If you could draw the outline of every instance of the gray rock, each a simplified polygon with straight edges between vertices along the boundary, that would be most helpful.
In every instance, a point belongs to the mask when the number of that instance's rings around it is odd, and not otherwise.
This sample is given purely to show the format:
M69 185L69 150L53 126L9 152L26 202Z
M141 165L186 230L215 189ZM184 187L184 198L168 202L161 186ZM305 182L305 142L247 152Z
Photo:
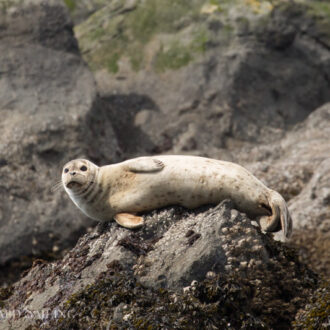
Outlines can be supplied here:
M254 251L254 261L259 260L266 262L268 258L261 241L258 237L257 230L246 217L234 210L229 210L234 206L228 201L215 208L199 214L192 214L176 223L167 230L143 260L141 266L137 265L137 274L141 274L140 282L147 286L158 287L183 287L188 285L194 280L201 281L209 271L223 272L227 269L232 269L250 266L251 256L247 251ZM150 265L145 267L142 265Z
M330 259L328 251L330 247L329 202L329 177L330 165L329 161L330 149L329 139L330 133L330 104L326 103L308 116L306 120L287 133L285 137L278 143L267 145L258 145L248 148L242 148L240 153L236 153L236 160L242 163L270 187L280 192L287 200L293 221L293 234L291 241L299 250L300 256L305 263L310 265L313 269L329 277L330 272ZM281 239L278 235L274 237Z
M289 203L296 230L316 225L326 231L328 215L327 160L329 156L329 104L314 110L329 99L330 58L328 21L318 2L284 4L274 9L264 3L259 11L249 7L246 2L224 3L218 8L197 1L187 7L183 2L174 10L165 3L160 5L160 11L147 10L153 1L113 0L105 6L103 1L74 1L77 17L101 8L75 29L84 57L94 71L97 83L80 57L67 9L60 1L12 0L1 4L0 23L0 111L1 115L0 162L0 263L28 254L39 255L45 251L56 250L72 245L84 229L91 224L61 192L51 193L48 189L60 178L60 169L64 162L75 157L88 157L101 165L119 160L118 148L128 157L150 153L186 153L207 156L242 163L270 187L280 192ZM183 266L194 275L194 266L186 262ZM149 31L148 23L157 25Z
M289 207L293 220L294 228L299 229L306 227L316 227L320 225L321 214L327 214L326 206L329 181L328 177L330 148L329 140L330 128L330 103L327 103L322 106L310 114L305 120L290 131L286 135L280 142L269 145L254 146L250 149L244 150L237 158L249 168L252 172L265 181L268 186L280 192L289 202ZM315 215L319 212L319 216Z
M70 16L71 16L75 24L78 24L103 7L110 1L106 0L70 0L68 1L64 1L68 8L70 12ZM134 1L131 0L130 2Z
M71 21L62 1L24 1L16 5L15 1L4 11L0 11L0 69L0 111L1 117L0 128L1 132L0 143L0 264L22 256L43 254L71 246L92 222L79 213L62 192L52 192L51 188L60 180L61 170L65 162L73 158L86 157L96 160L116 159L118 150L111 124L100 107L93 77L91 73L79 55L76 40L73 35Z
M295 224L297 228L301 229L304 228L319 228L323 227L324 230L329 231L330 229L330 212L329 208L330 202L330 157L325 160L315 169L315 173L299 195L292 200L290 204L290 210L297 220Z
M282 284L284 288L286 304L294 302L295 306L300 306L315 285L315 276L292 258L292 252L262 233L246 216L233 209L233 204L228 200L215 207L205 207L192 211L181 208L171 207L145 214L145 226L134 232L120 227L114 222L104 227L82 236L74 248L60 260L48 263L38 259L26 276L13 285L6 301L2 301L3 310L17 310L18 317L8 317L0 321L1 327L22 328L31 325L48 328L52 328L52 322L64 322L71 328L75 322L95 322L94 327L103 324L98 317L104 318L107 323L135 322L135 317L140 314L151 316L165 309L163 303L172 305L171 313L176 311L176 306L187 312L186 305L192 304L194 311L201 304L205 308L210 303L223 300L229 293L231 302L238 293L261 308L263 299L276 296L276 306L281 298L279 292ZM24 310L35 316L39 311L50 311L52 316L56 308L63 314L62 321L51 316L45 319L24 317ZM157 308L151 312L145 312L144 307L154 306L157 302ZM252 285L260 292L254 297L250 293ZM274 279L282 281L280 286L272 289ZM236 314L241 311L238 302L234 302ZM231 314L226 309L221 312L225 318ZM170 326L176 322L162 320ZM263 296L263 291L267 289L267 295ZM74 306L74 310L67 310L70 306ZM292 314L298 308L293 306ZM195 293L192 301L188 298ZM300 289L295 292L297 284ZM224 290L223 294L216 290ZM80 318L90 318L84 321Z
M329 38L325 14L321 14L317 3L284 3L272 9L269 3L256 8L244 1L222 3L217 6L205 5L205 1L196 1L192 4L180 3L174 13L172 6L165 3L153 10L153 1L137 1L137 5L130 11L125 11L126 1L115 1L104 7L75 28L76 34L85 59L94 71L100 92L106 101L117 104L109 112L118 135L125 133L125 138L122 142L129 154L145 152L150 153L170 152L179 153L193 153L210 156L221 155L223 149L237 149L243 142L262 143L275 141L284 136L286 130L304 119L316 108L329 100L330 51L325 41ZM135 151L130 142L140 140L142 146ZM124 122L116 115L119 111L128 119ZM141 100L135 106L133 112L131 105L137 99ZM149 116L141 121L147 108Z

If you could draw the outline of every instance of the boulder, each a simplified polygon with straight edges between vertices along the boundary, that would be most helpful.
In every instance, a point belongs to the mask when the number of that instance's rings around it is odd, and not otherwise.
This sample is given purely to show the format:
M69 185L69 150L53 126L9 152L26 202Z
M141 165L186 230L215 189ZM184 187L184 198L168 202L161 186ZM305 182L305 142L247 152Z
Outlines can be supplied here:
M327 103L314 111L301 123L297 125L279 142L267 145L258 145L242 148L240 153L235 155L237 161L243 164L253 173L264 181L267 186L280 192L288 202L289 208L293 221L293 235L290 241L299 249L302 260L316 270L326 276L330 275L329 245L330 225L329 200L330 146L329 142L330 126L330 103Z
M23 256L39 255L54 252L73 245L80 236L93 222L80 214L62 192L52 192L51 188L60 180L62 167L68 160L79 157L87 157L96 161L118 159L118 148L111 124L101 108L93 76L79 54L78 46L72 30L72 23L65 6L59 1L25 0L27 1L6 1L0 13L0 69L0 128L1 132L0 141L0 265Z
M145 214L145 226L136 231L125 229L113 222L81 237L75 247L62 260L51 262L36 260L31 270L13 286L2 291L2 311L7 312L0 322L4 328L59 328L63 329L112 327L127 328L182 328L188 325L200 328L221 328L230 324L234 330L248 325L252 328L280 328L288 325L293 321L298 310L305 306L308 297L319 284L317 276L305 266L299 262L293 250L265 235L243 214L234 209L231 201L227 200L215 207L206 207L189 211L183 208L171 207Z

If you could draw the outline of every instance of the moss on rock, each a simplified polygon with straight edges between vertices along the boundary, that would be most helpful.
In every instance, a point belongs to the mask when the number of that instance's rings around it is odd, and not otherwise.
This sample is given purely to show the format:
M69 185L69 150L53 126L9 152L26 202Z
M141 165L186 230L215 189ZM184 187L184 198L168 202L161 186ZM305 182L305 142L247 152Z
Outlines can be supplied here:
M116 73L129 70L138 71L148 68L160 73L169 70L177 70L199 59L200 55L210 48L229 43L240 35L251 35L255 26L261 26L275 7L286 4L286 1L248 0L237 0L233 1L223 0L172 0L160 2L156 0L132 1L119 0L110 3L93 14L85 21L77 26L75 30L83 55L93 70L107 69L109 73Z
M188 64L192 59L191 53L188 48L183 46L178 42L173 42L169 49L165 51L163 47L161 47L157 55L156 60L155 67L157 71L164 71L167 69L177 69Z
M316 0L314 1L309 1L308 4L309 4L310 12L320 17L327 17L329 20L330 16L330 3L325 1Z
M328 47L330 47L330 3L325 1L309 1L307 4L307 11L308 15L312 18L312 22L311 33L314 38Z
M165 34L170 35L182 30L186 25L198 18L200 7L203 1L176 1L158 2L155 0L148 0L146 1L137 1L135 6L127 7L126 1L117 1L115 5L110 5L102 9L90 17L88 20L77 27L76 31L83 53L85 53L86 59L94 71L106 67L110 73L117 73L120 69L118 62L123 57L128 58L132 70L137 71L143 68L147 64L145 55L146 49L151 49L147 45L151 42L154 37L159 34ZM180 39L174 35L169 42L170 46L168 50L164 51L161 47L152 51L157 57L155 66L158 71L162 71L166 69L176 69L188 63L193 58L192 53L197 51L202 51L205 46L204 40L192 40L189 46L181 45ZM197 48L194 44L199 43ZM161 43L165 43L164 39Z
M253 9L250 4L240 0L234 1L219 1L197 0L192 1L182 0L172 0L164 2L153 0L140 1L138 0L129 2L122 0L118 0L104 7L89 17L89 19L77 26L75 30L83 55L93 70L107 69L111 73L117 73L129 63L129 70L138 71L146 68L161 72L168 70L177 70L198 59L200 55L206 51L210 45L222 44L233 39L239 20L229 14L231 8L235 7L236 3L250 11L253 16ZM215 20L218 27L213 29L212 24Z
M75 0L64 0L65 5L67 6L70 11L70 12L74 11L75 7L76 7L76 3Z
M330 281L325 279L319 289L313 294L310 303L306 305L305 309L298 314L296 320L293 324L294 329L328 329L330 325Z

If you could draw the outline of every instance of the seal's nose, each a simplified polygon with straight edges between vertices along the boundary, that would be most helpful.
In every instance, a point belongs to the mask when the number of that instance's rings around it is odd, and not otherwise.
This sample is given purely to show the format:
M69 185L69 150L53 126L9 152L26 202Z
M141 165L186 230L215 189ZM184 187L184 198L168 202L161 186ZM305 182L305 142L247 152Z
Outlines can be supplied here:
M76 175L76 172L74 171L69 173L73 176Z

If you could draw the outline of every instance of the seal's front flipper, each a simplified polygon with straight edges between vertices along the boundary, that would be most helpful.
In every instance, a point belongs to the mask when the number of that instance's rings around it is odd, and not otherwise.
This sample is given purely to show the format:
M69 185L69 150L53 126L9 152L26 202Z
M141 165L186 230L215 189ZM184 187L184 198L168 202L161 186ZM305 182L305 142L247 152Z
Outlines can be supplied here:
M150 157L140 157L140 158L128 161L127 160L127 165L128 169L132 172L138 173L149 172L156 172L160 171L165 167L164 163L156 158Z
M114 216L115 221L120 225L126 228L132 229L141 227L144 223L144 221L142 217L138 216L128 213L119 213Z

